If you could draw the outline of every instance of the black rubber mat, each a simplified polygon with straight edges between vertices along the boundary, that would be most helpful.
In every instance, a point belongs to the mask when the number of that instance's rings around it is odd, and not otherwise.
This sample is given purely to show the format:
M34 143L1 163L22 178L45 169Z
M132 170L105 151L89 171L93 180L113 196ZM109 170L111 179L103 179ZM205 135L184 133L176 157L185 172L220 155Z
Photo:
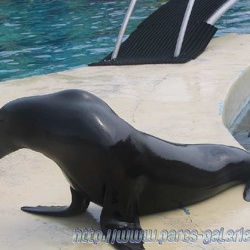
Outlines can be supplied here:
M182 48L181 53L178 57L174 57L174 53L178 36L182 22L187 6L189 0L170 0L153 13L140 24L135 31L131 33L129 37L122 43L117 59L111 60L112 53L99 62L90 64L90 66L107 65L124 65L147 64L178 63L184 63L194 59L202 53L218 29L206 23L207 19L222 5L228 1L226 0L196 0L190 17Z

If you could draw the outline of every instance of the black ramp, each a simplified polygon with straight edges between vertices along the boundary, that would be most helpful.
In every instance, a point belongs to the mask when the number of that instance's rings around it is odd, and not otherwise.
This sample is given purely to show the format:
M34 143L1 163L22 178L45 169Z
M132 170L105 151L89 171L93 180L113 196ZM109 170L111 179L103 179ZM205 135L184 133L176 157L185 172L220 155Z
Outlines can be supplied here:
M193 7L187 29L185 35L181 52L178 57L174 57L174 53L180 29L183 19L189 0L170 0L153 13L140 24L135 31L131 33L127 40L122 43L119 53L116 59L111 59L112 53L99 62L90 64L90 66L107 65L124 65L147 64L176 63L184 63L194 59L202 53L218 29L206 23L209 17L213 15L227 0L196 0Z

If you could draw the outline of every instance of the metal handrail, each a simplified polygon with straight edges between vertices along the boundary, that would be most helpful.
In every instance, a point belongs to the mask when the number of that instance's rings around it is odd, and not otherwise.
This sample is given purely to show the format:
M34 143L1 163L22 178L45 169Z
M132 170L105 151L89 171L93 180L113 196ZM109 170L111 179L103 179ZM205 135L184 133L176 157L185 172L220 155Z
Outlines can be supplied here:
M189 19L190 19L191 14L195 0L189 0L189 1L183 20L179 34L177 41L177 44L175 49L174 56L177 57L180 55L183 43L184 38L186 31ZM240 0L230 0L221 6L207 21L208 24L213 25L216 23L221 16L235 4Z
M179 34L177 41L176 48L175 47L174 57L178 57L180 54L182 47L182 43L183 45L184 38L187 28L187 27L191 14L195 1L196 0L189 0L189 2L186 9L182 23Z
M207 21L208 24L214 25L223 14L235 4L240 0L231 0L227 2L218 9Z
M195 1L196 0L189 0L186 11L185 12L180 30L178 37L174 54L174 57L178 57L180 55L185 35L192 11ZM131 1L126 14L120 30L114 50L112 54L111 59L116 59L118 55L125 32L130 18L134 9L137 0L131 0ZM240 0L230 0L227 2L218 9L207 21L208 24L214 25L217 20L229 9L237 2Z
M113 59L117 58L122 41L123 38L128 24L129 20L134 9L135 5L137 1L138 0L131 0L130 4L122 25L119 33L115 47L111 57L111 59Z

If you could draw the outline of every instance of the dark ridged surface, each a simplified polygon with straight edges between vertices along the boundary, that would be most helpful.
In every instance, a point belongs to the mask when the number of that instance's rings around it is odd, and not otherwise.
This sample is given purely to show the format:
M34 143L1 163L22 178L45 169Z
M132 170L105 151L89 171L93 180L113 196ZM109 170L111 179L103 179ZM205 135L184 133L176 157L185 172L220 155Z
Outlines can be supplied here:
M228 0L196 0L193 9L188 26L180 56L176 58L174 56L174 52L180 28L188 2L188 0L170 0L169 2L162 6L141 23L134 32L132 32L126 41L122 43L118 56L115 60L110 60L112 53L99 62L90 64L90 66L105 65L120 65L143 64L178 63L184 63L199 56L204 50L216 32L216 28L206 23L207 19L222 5Z

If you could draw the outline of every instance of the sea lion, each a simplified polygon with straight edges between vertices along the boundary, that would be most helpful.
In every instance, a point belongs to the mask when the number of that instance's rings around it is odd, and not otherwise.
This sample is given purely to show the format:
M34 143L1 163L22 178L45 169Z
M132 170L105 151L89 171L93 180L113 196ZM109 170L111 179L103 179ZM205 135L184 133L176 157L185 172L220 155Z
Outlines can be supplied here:
M0 109L0 158L22 148L27 148L41 153L53 160L62 170L69 182L72 196L72 201L69 207L22 207L23 211L39 214L58 216L68 216L84 212L91 201L103 207L100 222L102 231L106 234L108 230L120 229L129 230L141 230L139 215L168 210L195 203L208 198L238 183L247 183L243 196L246 201L250 201L250 154L242 149L230 146L210 144L180 144L169 142L139 131L134 128L122 119L103 101L97 97L82 90L66 90L61 92L40 96L36 96L17 99L7 104ZM117 249L143 249L143 242L134 244L128 243L116 243Z

